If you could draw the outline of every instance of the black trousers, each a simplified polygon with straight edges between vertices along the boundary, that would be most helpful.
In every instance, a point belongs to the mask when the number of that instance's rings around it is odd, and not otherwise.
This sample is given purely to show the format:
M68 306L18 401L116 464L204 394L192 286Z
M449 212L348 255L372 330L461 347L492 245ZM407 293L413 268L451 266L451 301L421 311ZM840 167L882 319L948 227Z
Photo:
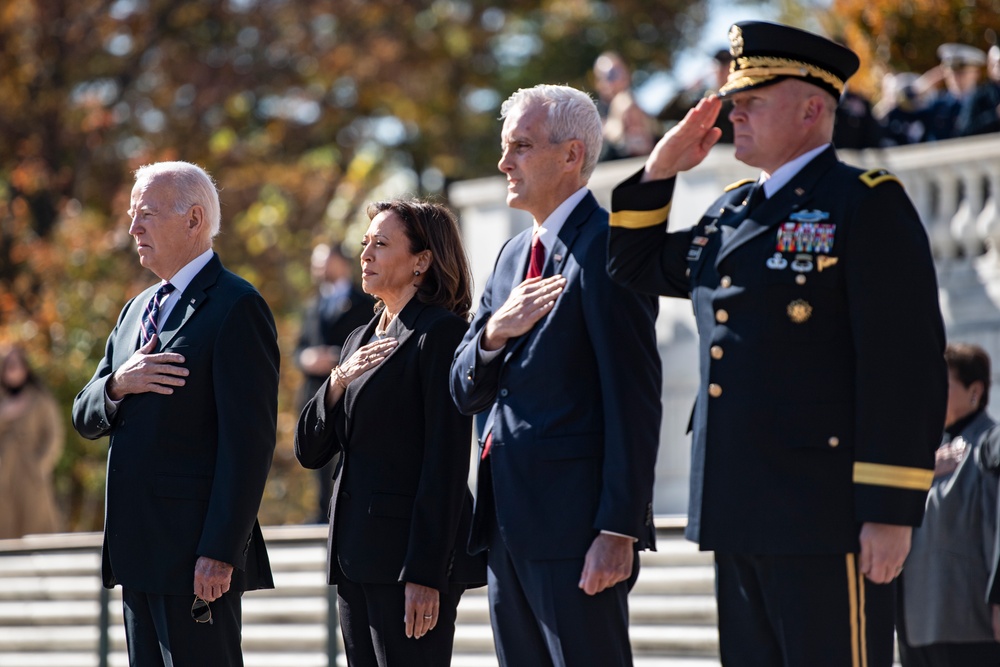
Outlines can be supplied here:
M465 586L452 585L447 594L440 595L438 622L434 629L418 639L406 638L404 619L405 597L405 585L401 583L391 584L368 584L352 582L341 572L337 585L339 613L348 664L352 667L448 667L451 663L457 608Z
M194 598L193 594L180 596L148 594L134 591L123 587L123 606L129 662L132 667L243 667L241 647L241 593L231 591L211 603L212 623L197 623L191 618L190 611Z
M639 560L636 554L631 578L593 596L588 595L578 587L584 559L526 561L513 558L493 524L488 559L488 590L491 620L500 667L631 667L633 663L628 631L628 611L627 596L638 575Z
M877 585L867 581L858 569L856 554L805 556L769 556L715 553L721 660L724 667L891 667L893 660L893 584Z

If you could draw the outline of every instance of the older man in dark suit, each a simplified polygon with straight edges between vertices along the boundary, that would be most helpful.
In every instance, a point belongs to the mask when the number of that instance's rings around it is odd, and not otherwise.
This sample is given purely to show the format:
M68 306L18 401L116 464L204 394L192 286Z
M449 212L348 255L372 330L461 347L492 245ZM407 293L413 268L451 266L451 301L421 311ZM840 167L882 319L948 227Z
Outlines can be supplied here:
M532 214L535 224L503 245L474 320L457 352L451 375L453 398L466 415L490 409L479 469L472 544L474 550L488 549L489 597L498 658L505 667L600 665L604 667L631 665L627 596L638 570L637 550L653 548L652 493L660 420L660 364L654 332L656 301L615 286L606 273L608 216L586 187L601 148L601 124L594 102L582 92L563 86L542 85L516 92L503 106L502 157L498 167L508 177L507 204Z
M839 162L831 144L837 100L859 61L853 52L817 35L769 22L740 22L729 31L734 67L720 94L732 100L735 158L762 170L759 180L732 184L691 229L666 233L676 175L699 164L721 134L712 127L722 102L714 96L701 101L655 148L643 169L614 190L609 268L615 278L637 290L692 299L700 337L701 384L694 414L688 537L716 555L721 657L728 667L807 667L865 665L888 667L893 661L893 585L910 547L912 527L920 524L945 408L944 330L938 304L935 271L925 231L899 180L883 170L864 171Z
M142 264L162 280L126 304L107 342L105 354L89 384L75 397L73 423L85 438L110 436L103 559L104 586L122 585L129 658L132 665L241 665L241 592L273 586L266 550L256 517L274 450L279 357L274 323L267 304L251 285L223 267L211 244L220 227L219 197L212 179L197 165L168 161L139 168L131 195L130 228Z

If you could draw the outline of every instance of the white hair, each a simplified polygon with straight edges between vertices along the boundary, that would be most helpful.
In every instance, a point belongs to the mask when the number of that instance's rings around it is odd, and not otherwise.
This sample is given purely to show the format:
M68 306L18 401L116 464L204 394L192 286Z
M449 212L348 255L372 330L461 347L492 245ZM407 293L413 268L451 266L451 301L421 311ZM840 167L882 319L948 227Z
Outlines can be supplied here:
M221 218L221 207L217 188L211 176L201 167L192 163L180 161L168 161L145 165L136 170L135 175L136 181L153 179L161 176L169 178L175 194L174 211L180 214L186 213L192 206L199 205L204 209L210 232L212 239L220 232Z
M547 109L549 141L557 143L573 139L582 141L585 148L584 161L581 174L585 180L589 180L597 164L603 143L602 122L594 101L588 94L574 88L563 85L540 84L530 88L516 90L501 106L501 118L505 118L514 110L523 110L534 105L542 105Z

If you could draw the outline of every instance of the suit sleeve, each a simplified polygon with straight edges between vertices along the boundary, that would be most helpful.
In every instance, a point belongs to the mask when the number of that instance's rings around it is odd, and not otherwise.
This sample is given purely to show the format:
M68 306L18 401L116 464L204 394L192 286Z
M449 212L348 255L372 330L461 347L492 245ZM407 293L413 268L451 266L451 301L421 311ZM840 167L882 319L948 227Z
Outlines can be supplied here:
M638 549L651 548L656 544L652 517L652 500L661 416L661 363L655 336L656 298L631 291L613 282L607 274L607 244L606 231L588 249L581 287L587 298L583 299L585 324L594 345L604 411L604 451L601 494L594 529L636 537Z
M245 570L248 541L255 523L275 447L279 364L279 353L274 322L268 306L257 292L249 292L237 297L223 321L214 343L212 369L217 414L218 444L215 470L205 523L196 554L232 564Z
M471 450L472 419L460 413L448 394L449 372L455 349L466 330L465 322L454 318L443 318L419 338L419 370L424 416L424 452L417 491L414 502L407 550L399 581L416 583L446 591L451 563L455 553L458 536L458 526L466 496Z
M317 392L304 406L297 423L294 441L294 451L296 458L303 467L311 469L319 469L328 463L343 448L334 428L334 420L338 414L342 414L343 402L343 394L339 402L330 408L325 405L325 398L331 381L328 376ZM360 347L359 338L363 329L358 328L346 340L343 348L349 354Z
M456 350L450 370L450 391L454 402L462 414L471 416L490 408L496 399L503 353L488 363L482 363L479 358L480 340L488 321L500 304L493 303L493 285L496 273L496 264L484 289L477 312L463 339Z
M927 237L915 210L899 183L893 179L871 187L859 186L855 212L843 241L847 296L855 351L855 457L853 477L857 521L919 526L921 522L927 493L933 478L934 451L939 446L947 395L947 371L943 356L945 343L944 329L939 307L936 275Z
M691 241L690 231L667 233L667 224L676 179L640 183L641 171L615 187L612 196L611 228L609 244L608 273L617 283L639 292L684 298L690 298L690 284L687 274L686 253Z
M121 312L115 327L107 339L104 356L99 363L94 375L88 383L75 397L72 410L72 420L74 427L82 437L93 440L109 434L114 422L114 417L108 415L106 408L106 385L111 375L116 369L111 366L120 331L130 306L134 303L134 299L128 302Z

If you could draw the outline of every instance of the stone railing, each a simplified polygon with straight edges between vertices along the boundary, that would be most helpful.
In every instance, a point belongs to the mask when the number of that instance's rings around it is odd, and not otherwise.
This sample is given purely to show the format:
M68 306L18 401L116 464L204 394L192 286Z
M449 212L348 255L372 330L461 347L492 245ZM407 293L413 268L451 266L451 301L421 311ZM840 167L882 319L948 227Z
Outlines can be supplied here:
M980 343L1000 365L1000 134L879 150L841 152L841 159L864 168L884 167L900 177L926 226L937 266L942 310L950 340ZM656 513L674 514L686 512L689 438L684 434L698 381L697 334L688 302L663 298L657 326L660 350L664 365L664 415L657 468ZM477 289L477 299L503 241L531 224L530 216L505 206L506 178L499 176L455 183L448 192L453 205L457 207ZM692 225L728 184L743 178L755 178L758 171L734 160L731 146L716 146L700 166L679 176L670 216L675 229ZM643 159L600 163L589 185L602 205L609 207L613 186L642 167ZM894 261L891 248L885 249L885 262Z

